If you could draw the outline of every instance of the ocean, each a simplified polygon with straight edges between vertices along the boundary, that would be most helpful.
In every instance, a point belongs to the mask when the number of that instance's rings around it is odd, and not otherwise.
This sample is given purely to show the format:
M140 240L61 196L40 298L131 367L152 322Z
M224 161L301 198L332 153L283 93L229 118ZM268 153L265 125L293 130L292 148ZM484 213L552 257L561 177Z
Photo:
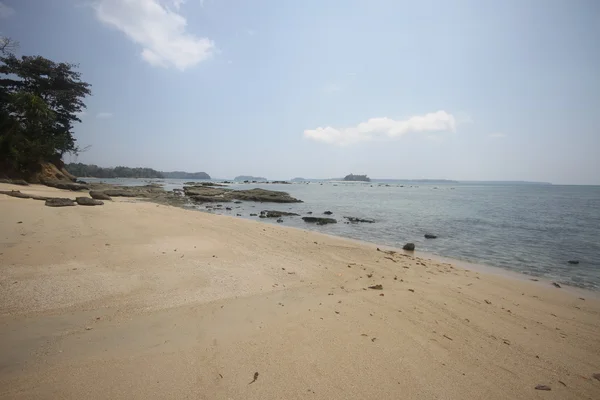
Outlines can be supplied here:
M420 183L395 181L374 183L329 181L291 184L234 184L233 189L261 188L285 191L304 202L295 204L256 203L228 204L230 210L209 211L202 205L195 206L199 211L230 215L277 224L276 219L261 219L248 215L263 210L275 210L295 212L304 216L309 212L314 216L323 216L324 211L331 211L339 223L321 226L306 223L299 217L283 217L282 224L399 248L408 242L415 242L416 250L458 260L497 267L586 289L600 290L600 186L571 186L527 184ZM128 185L146 184L148 180L110 179L104 181ZM183 187L184 180L160 180L167 190ZM345 224L344 216L375 219L375 223L359 223ZM426 233L437 235L437 239L424 239ZM569 260L579 261L575 266Z

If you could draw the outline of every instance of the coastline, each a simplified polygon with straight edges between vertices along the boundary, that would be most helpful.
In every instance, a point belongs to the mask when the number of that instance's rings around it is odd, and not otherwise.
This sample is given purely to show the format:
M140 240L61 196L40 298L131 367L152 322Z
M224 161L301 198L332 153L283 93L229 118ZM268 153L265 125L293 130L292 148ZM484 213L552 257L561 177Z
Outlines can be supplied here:
M465 263L419 252L413 255L401 250L395 255L376 250L378 245L291 227L283 227L235 217L216 215L129 199L119 199L99 207L48 208L40 201L0 197L2 247L0 351L7 357L0 363L0 398L280 398L440 398L535 398L538 383L553 388L543 398L593 398L600 395L600 381L591 378L600 364L600 302L594 294L579 300L578 293L530 281L461 267ZM26 188L0 184L0 189L74 197L81 194L38 186ZM249 385L255 372L260 372L257 381ZM384 290L367 289L381 283Z

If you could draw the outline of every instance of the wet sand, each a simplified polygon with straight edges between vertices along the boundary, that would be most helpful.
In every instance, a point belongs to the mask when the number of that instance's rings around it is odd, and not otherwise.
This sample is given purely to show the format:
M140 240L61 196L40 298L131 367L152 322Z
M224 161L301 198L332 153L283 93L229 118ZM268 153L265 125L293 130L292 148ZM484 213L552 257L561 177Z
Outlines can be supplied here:
M42 201L0 196L0 398L13 399L308 399L442 399L600 399L600 381L592 377L600 371L600 302L596 296L484 272L401 251L393 254L377 250L375 245L227 216L218 216L130 199L117 199L99 207L46 208ZM40 186L22 187L0 184L0 190L16 189L26 193L74 198L76 194ZM550 386L551 391L535 390L536 385ZM382 290L367 287L381 284Z

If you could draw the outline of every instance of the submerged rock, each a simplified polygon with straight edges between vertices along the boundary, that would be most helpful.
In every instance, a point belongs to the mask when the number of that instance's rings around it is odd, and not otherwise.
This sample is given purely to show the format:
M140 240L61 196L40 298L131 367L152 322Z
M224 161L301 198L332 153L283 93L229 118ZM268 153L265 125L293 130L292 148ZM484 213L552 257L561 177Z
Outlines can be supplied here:
M323 225L331 223L337 223L337 220L332 218L316 217L302 217L303 220L308 223L315 223L319 225Z
M332 215L334 213L331 211L326 211L322 214L328 215Z
M577 260L569 260L568 263L574 265L579 264L579 261Z
M265 218L279 218L283 216L299 216L299 214L290 212L271 210L263 210L265 211L261 211L261 218L263 214Z
M71 206L75 206L75 202L71 199L67 198L50 198L46 200L45 205L51 207L60 207Z
M403 250L412 251L416 250L415 249L415 244L413 243L407 243L403 246Z
M225 197L238 200L265 202L286 203L298 203L302 202L301 200L291 197L288 193L280 191L273 191L257 188L253 189L247 190L233 190L228 192Z
M374 219L366 218L352 217L348 216L344 216L344 218L353 223L374 223L375 221Z
M278 224L279 223L282 223L284 220L281 218L277 219Z
M427 239L436 239L437 237L437 235L427 233L428 234L426 234L423 236Z
M77 204L85 206L95 206L102 205L105 204L101 201L96 199L85 197L76 197L76 200Z

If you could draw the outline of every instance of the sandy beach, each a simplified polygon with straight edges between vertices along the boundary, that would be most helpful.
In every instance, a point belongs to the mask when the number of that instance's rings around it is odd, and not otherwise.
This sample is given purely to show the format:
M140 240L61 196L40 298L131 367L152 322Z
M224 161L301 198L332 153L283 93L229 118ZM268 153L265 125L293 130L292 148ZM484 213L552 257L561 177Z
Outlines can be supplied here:
M377 246L302 230L198 212L132 199L116 199L98 207L45 207L43 201L0 196L0 399L599 399L600 381L592 376L600 372L600 301L595 293L585 294L539 282L515 279L433 260L419 253L378 251ZM78 194L41 186L24 187L0 184L0 190L20 190L25 193L74 198ZM552 390L536 390L542 384Z

